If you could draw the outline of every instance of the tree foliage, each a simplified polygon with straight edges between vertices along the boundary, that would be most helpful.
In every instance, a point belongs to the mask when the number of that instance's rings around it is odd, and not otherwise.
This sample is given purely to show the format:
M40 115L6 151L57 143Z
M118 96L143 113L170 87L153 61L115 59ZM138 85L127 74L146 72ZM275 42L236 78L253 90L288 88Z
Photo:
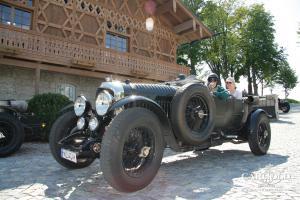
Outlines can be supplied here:
M206 64L212 71L225 79L229 76L233 76L237 82L242 75L248 80L248 93L258 95L258 84L264 85L270 85L274 83L279 84L279 72L283 73L286 68L287 59L283 49L278 47L275 42L273 17L265 10L263 5L255 4L248 7L242 5L239 0L181 0L201 20L207 25L210 30L217 35L209 39L198 42L194 44L186 44L178 48L178 63L191 67L191 74L197 74L197 65Z
M272 17L269 13L265 11L263 5L253 5L248 11L248 18L241 32L242 53L244 58L244 63L243 67L244 73L242 74L248 78L248 91L251 95L253 93L257 95L258 93L258 83L264 80L268 80L274 72L278 71L278 60L282 60L281 54L283 53L278 48L274 40L274 33L275 31L273 27L274 25ZM252 85L254 90L252 92Z
M294 70L289 66L287 62L283 62L278 72L277 71L275 82L278 84L282 85L285 91L285 98L287 98L291 89L295 88L298 82L298 78L296 74L295 70Z
M236 19L235 21L233 13L236 6L236 0L220 1L206 1L200 0L196 1L192 0L183 0L183 3L186 5L208 26L211 31L217 35L217 36L208 40L204 40L194 44L189 45L185 45L178 50L178 63L182 64L186 64L191 67L191 73L196 75L196 69L195 65L199 65L203 63L207 64L211 71L226 78L230 75L234 75L235 68L238 68L239 63L236 58L238 51L236 44L237 39L234 33Z

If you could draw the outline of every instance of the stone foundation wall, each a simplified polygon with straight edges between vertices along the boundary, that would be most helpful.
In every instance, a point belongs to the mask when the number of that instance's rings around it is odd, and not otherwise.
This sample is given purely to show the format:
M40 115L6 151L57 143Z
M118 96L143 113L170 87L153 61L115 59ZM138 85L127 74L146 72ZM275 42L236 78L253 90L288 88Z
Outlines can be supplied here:
M11 99L21 100L25 100L29 99L33 97L35 93L35 70L16 67L4 66L0 66L0 100ZM77 96L83 94L92 102L94 102L96 89L104 79L100 79L70 75L59 73L45 71L41 71L39 92L40 94L49 92L54 93L58 93L58 87L62 84L69 84L75 87L75 95Z

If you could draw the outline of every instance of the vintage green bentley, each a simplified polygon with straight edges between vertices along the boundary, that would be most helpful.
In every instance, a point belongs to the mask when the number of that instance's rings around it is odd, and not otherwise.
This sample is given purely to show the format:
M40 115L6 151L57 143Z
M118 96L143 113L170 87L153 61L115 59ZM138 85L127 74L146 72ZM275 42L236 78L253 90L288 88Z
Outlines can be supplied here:
M94 109L91 104L83 95L79 96L72 107L66 108L66 112L58 118L52 128L50 135L50 145L52 153L57 162L68 168L83 168L89 166L96 158L100 158L101 168L105 178L111 186L120 191L127 192L133 192L144 188L153 180L160 166L165 148L170 148L177 152L208 149L213 146L221 145L225 142L239 143L248 142L253 155L263 155L267 153L271 139L271 133L268 115L265 111L257 107L259 98L252 96L248 96L241 100L231 97L226 100L221 100L211 94L205 84L191 76L186 78L175 81L156 84L147 84L113 81L103 82L97 90Z

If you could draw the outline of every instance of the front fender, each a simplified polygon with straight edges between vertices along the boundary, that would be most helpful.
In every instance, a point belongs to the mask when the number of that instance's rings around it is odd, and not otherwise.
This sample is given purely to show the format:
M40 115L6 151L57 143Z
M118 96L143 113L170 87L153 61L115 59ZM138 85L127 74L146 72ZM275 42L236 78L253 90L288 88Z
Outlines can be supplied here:
M70 111L74 110L74 103L71 103L69 104L64 107L58 112L57 116L60 116L65 113Z
M137 96L133 95L124 98L120 100L115 103L108 109L107 113L109 113L121 108L127 109L131 107L143 107L150 110L156 114L160 121L162 126L163 134L165 141L172 149L176 151L176 150L179 151L179 147L174 136L170 122L165 112L157 102L153 101L153 100L143 96Z

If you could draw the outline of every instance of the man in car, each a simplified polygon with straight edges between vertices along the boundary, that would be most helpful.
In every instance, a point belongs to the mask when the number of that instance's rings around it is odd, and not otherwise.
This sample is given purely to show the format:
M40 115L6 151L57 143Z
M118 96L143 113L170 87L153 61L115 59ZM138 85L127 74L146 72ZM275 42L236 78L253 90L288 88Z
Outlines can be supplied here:
M208 87L210 91L211 92L217 97L223 100L224 100L228 99L229 95L228 91L225 89L220 85L218 85L219 79L218 75L214 73L213 73L209 75L207 80L208 82Z
M226 80L226 88L233 97L237 99L242 99L242 92L238 90L237 89L234 78L232 77L228 77Z

